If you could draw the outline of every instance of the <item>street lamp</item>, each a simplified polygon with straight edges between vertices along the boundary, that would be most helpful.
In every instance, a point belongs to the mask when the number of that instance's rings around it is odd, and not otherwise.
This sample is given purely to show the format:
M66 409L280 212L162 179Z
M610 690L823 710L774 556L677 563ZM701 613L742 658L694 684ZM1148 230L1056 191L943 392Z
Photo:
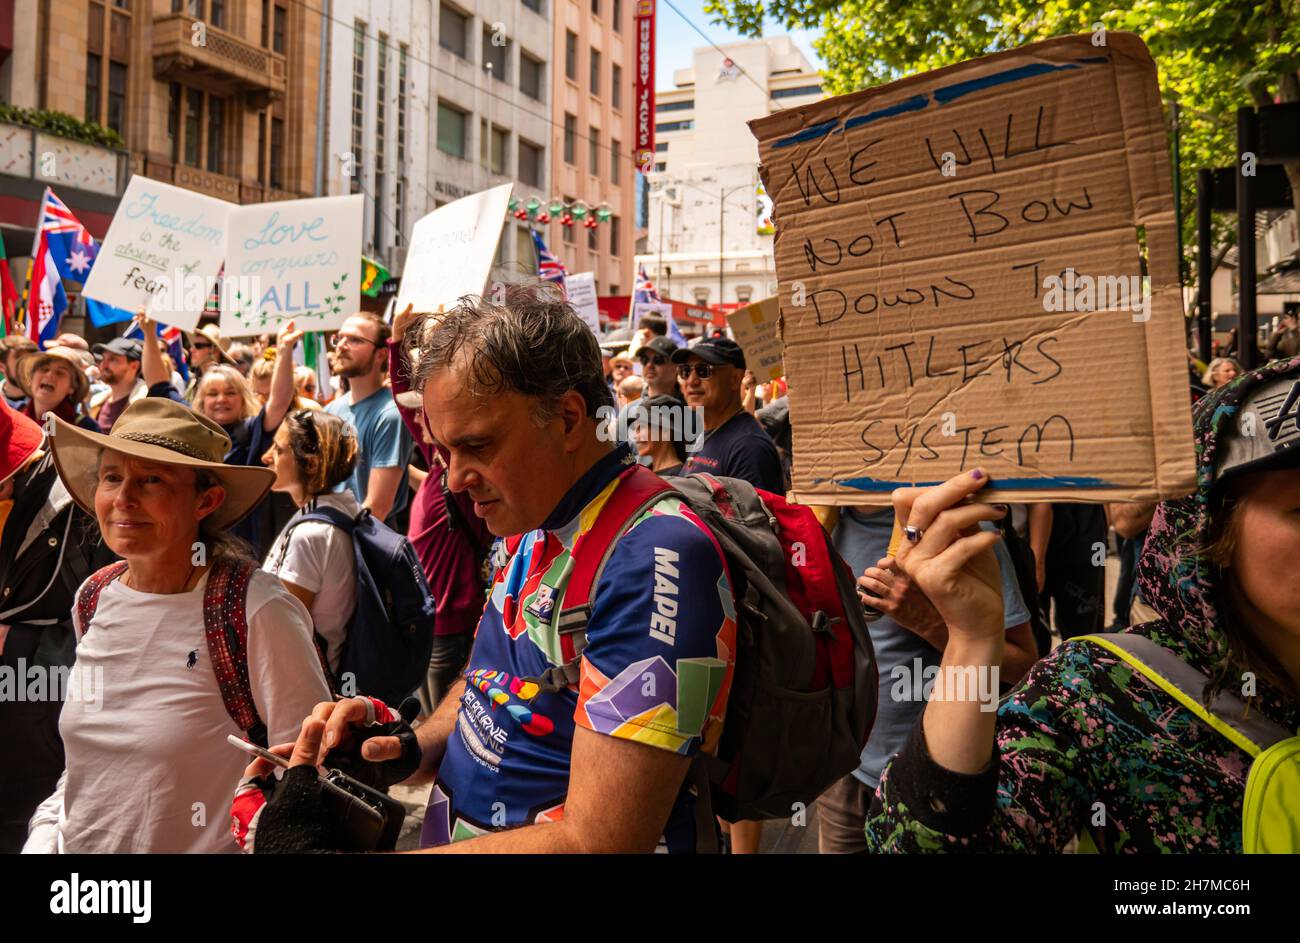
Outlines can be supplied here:
M722 307L724 296L724 242L725 220L725 201L729 195L752 186L752 184L744 184L721 190L719 209L720 214L719 225L719 290L718 313L722 316Z

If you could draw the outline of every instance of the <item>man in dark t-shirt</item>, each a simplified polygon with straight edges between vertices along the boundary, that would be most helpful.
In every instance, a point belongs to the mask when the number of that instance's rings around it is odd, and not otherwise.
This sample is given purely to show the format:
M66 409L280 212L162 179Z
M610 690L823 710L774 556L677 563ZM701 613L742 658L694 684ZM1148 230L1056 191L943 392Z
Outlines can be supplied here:
M678 366L681 388L689 407L703 411L704 441L693 451L689 450L681 474L707 473L746 480L756 488L779 494L784 493L784 479L780 459L775 445L762 426L742 405L741 387L745 371L745 359L741 347L727 337L707 339L690 348L679 348L671 358Z

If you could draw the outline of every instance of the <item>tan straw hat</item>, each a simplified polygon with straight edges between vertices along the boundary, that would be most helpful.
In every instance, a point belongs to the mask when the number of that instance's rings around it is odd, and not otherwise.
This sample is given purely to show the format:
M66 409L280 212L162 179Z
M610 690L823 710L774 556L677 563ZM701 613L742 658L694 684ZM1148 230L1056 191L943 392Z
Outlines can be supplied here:
M235 361L227 352L233 342L228 338L224 338L219 328L214 324L206 324L194 333L202 335L212 343L219 362L235 366ZM195 335L191 334L191 347Z
M226 465L223 460L232 442L217 423L168 398L146 397L128 405L107 435L91 432L54 417L55 429L49 440L58 473L76 503L93 516L99 453L106 449L143 460L211 471L227 491L223 503L211 516L212 524L219 529L232 525L251 511L265 496L274 481L276 473L265 467Z
M83 352L72 348L54 346L41 351L31 352L23 355L19 360L15 371L17 375L16 380L20 388L29 396L33 394L32 382L35 371L55 360L62 360L71 368L73 379L73 389L70 396L73 402L79 404L83 402L89 394L90 388L89 380L85 373L85 363L82 357Z

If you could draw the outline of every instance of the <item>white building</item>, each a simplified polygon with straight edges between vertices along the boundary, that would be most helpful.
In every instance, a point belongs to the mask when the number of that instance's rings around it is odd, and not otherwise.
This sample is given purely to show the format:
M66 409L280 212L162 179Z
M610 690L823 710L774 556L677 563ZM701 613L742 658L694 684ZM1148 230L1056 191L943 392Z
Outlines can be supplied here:
M366 193L363 250L398 275L402 272L413 223L436 207L503 182L515 181L517 198L547 200L552 29L546 0L334 0L331 11L328 87L328 194ZM532 269L534 251L525 225L509 219L497 259Z
M656 92L656 162L649 179L645 252L637 257L663 297L728 309L777 294L771 233L760 233L759 218L764 208L759 192L757 143L746 122L790 106L813 103L823 97L819 72L788 37L782 36L695 50L692 67L675 71L673 88Z

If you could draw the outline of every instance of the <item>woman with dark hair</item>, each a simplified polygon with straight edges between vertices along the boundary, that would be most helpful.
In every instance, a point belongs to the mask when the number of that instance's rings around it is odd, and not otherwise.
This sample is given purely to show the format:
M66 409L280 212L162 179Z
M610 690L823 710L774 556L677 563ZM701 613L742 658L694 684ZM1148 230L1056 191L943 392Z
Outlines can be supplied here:
M169 399L147 397L127 406L108 435L85 431L58 420L50 440L58 473L74 502L96 518L105 544L125 561L95 572L79 589L72 620L78 643L59 726L67 762L54 793L36 810L25 850L31 852L237 852L225 812L247 758L224 741L231 734L271 743L292 739L315 704L330 697L305 608L272 575L263 572L226 530L260 502L275 476L266 469L224 464L231 441L216 423Z
M1300 359L1269 364L1209 393L1193 410L1198 487L1189 497L1165 501L1157 508L1139 565L1141 591L1161 617L1118 634L1070 639L1036 664L995 714L956 699L930 700L909 741L884 772L866 833L872 847L888 851L1060 851L1075 839L1104 852L1231 852L1296 849L1295 819L1283 811L1287 796L1271 796L1251 772L1264 750L1294 750L1300 717L1300 582L1279 578L1279 562L1300 558L1300 438L1293 405L1300 392ZM1001 515L993 506L966 501L988 481L978 469L932 488L895 491L894 506L908 536L896 559L944 617L950 635L941 668L950 673L987 671L999 664L1003 642L1001 599L991 547L998 535L971 528ZM1259 818L1243 819L1249 795L1272 813L1281 833L1256 828Z
M641 400L635 422L633 440L638 453L653 471L662 476L678 475L686 458L685 437L683 431L683 413L686 407L673 396L659 395Z
M265 558L263 568L279 578L289 592L299 599L311 614L315 632L323 640L329 669L337 674L343 646L356 605L356 565L352 541L347 533L323 521L296 522L296 514L281 532ZM362 509L349 489L334 493L334 489L350 477L358 457L357 435L345 421L323 411L302 409L286 416L262 460L276 475L272 490L288 495L301 513L329 507L354 520Z

